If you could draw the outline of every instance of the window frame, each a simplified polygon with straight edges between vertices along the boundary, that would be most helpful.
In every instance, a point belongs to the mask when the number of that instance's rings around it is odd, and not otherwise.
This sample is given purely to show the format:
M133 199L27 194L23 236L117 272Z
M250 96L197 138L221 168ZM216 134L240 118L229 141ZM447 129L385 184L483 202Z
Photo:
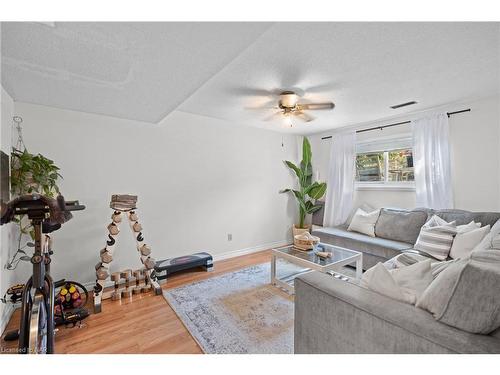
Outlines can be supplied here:
M393 151L411 149L413 155L413 148L408 145L408 136L402 136L404 137L386 139L372 140L358 143L356 151L356 157L360 154L383 152L384 168L384 181L355 181L355 190L364 190L409 191L415 191L415 181L388 181L389 175L389 153ZM373 144L372 149L360 149L366 144ZM377 141L384 144L382 147L377 147Z

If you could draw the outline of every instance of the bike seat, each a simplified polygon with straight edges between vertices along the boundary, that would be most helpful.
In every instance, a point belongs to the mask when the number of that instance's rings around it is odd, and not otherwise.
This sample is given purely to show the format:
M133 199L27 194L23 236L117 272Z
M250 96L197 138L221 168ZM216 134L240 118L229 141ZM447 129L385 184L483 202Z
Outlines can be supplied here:
M42 232L45 233L50 233L55 231L61 228L62 225L59 223L53 223L45 221L42 224Z

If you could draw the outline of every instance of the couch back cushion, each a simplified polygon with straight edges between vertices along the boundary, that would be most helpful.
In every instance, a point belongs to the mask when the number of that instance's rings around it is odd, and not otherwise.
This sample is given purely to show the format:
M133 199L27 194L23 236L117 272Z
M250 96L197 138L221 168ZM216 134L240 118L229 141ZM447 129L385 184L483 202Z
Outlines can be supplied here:
M456 221L456 225L462 225L470 223L471 221L480 222L482 227L489 225L492 226L500 219L500 213L496 212L472 212L463 210L455 209L446 209L442 210L433 210L432 213L438 216L448 222Z
M395 209L383 208L380 212L379 218L375 226L375 233L377 237L414 244L418 237L421 228L427 220L428 216L428 210L422 209L416 209L411 211Z

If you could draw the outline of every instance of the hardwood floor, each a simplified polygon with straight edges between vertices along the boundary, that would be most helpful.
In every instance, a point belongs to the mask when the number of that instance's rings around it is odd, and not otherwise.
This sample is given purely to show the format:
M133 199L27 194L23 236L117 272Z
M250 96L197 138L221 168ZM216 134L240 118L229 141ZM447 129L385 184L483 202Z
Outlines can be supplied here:
M93 314L84 320L83 328L70 328L60 327L56 335L56 353L187 353L194 354L203 352L162 296L155 296L150 293L143 295L135 296L129 301L118 301L104 300L103 305L103 311L99 314ZM269 262L271 257L270 250L220 261L215 263L213 272L198 270L176 274L169 279L168 283L163 285L162 289L169 289L257 264ZM6 331L17 328L19 324L19 308L14 314L7 327ZM5 342L2 337L0 348L3 353L13 348L17 348L17 342Z

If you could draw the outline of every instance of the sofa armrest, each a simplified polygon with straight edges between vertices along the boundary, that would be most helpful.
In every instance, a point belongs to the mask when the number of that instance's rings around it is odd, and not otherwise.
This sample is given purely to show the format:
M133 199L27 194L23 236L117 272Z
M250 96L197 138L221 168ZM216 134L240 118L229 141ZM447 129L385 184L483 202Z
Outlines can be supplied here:
M328 275L317 272L310 272L295 279L295 353L500 353L500 340L492 336L472 334L446 325L435 320L430 313L411 305L384 296L351 283L335 279Z

